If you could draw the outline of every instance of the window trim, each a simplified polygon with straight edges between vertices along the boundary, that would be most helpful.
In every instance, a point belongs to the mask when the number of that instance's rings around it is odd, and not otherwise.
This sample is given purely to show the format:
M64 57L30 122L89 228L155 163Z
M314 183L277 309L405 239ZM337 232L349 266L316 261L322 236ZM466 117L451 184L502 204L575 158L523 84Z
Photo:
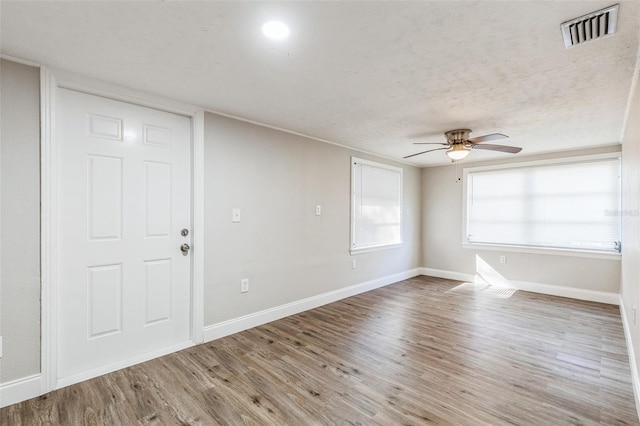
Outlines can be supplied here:
M350 254L352 255L397 248L404 246L403 232L404 228L403 213L403 168L360 158L352 156L350 159L351 180L350 187L351 196L350 197ZM398 172L400 176L399 193L400 216L399 217L400 238L399 242L388 243L354 248L355 234L355 180L354 166L359 163L388 170Z
M606 153L541 160L514 162L485 166L467 167L463 169L462 214L462 224L461 245L466 249L486 250L535 254L559 255L591 258L620 259L621 253L609 251L585 250L557 247L547 247L510 244L488 243L472 243L467 240L468 229L468 174L472 172L517 169L540 166L588 163L599 160L616 159L621 160L621 151ZM622 220L618 224L618 234L621 235ZM621 211L621 197L619 193L618 210ZM621 188L621 180L622 172L619 176L619 188Z
M598 259L621 260L621 253L607 251L587 250L570 249L551 247L548 248L535 246L529 246L505 244L475 243L462 243L463 248L466 249L515 253L551 255L577 257Z

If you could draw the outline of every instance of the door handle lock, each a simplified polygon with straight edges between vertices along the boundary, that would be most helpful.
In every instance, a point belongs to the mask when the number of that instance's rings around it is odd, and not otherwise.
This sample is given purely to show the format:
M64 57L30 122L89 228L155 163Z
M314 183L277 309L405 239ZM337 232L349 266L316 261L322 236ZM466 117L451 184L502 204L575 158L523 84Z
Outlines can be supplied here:
M184 243L184 244L181 245L180 248L181 251L184 256L188 255L189 252L191 248L189 244Z

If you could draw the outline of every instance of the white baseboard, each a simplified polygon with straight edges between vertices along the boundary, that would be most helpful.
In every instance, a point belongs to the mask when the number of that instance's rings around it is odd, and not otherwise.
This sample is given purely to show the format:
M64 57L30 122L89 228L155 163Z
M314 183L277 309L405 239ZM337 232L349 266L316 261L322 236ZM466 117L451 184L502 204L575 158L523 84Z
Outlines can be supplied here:
M0 384L0 408L21 402L41 395L41 375L39 374L26 377Z
M525 281L513 280L509 280L500 276L500 286L505 286L520 290L538 293L556 296L572 298L580 300L591 301L609 304L618 305L620 301L620 295L616 293L597 291L572 287ZM420 268L423 275L431 276L469 282L492 282L494 277L490 279L484 279L483 276L431 268Z
M475 274L470 274L464 273L445 270L430 268L426 268L422 267L424 268L420 268L422 275L448 279L460 281L471 282L475 282Z
M620 295L619 306L624 331L630 367L637 414L640 419L640 380L637 367L635 353L631 336L631 329L628 322L622 298Z
M186 341L181 343L129 358L118 362L103 366L77 374L60 378L57 381L55 388L58 389L77 383L97 377L106 374L147 361L194 346L194 343L190 341Z
M295 314L302 312L358 294L421 275L421 267L410 270L339 289L257 312L208 326L204 327L204 341L207 342L220 338Z
M575 299L602 303L615 305L619 305L620 301L620 295L617 293L604 292L578 288L539 283L523 281L511 280L514 287L520 290L556 296L571 298Z

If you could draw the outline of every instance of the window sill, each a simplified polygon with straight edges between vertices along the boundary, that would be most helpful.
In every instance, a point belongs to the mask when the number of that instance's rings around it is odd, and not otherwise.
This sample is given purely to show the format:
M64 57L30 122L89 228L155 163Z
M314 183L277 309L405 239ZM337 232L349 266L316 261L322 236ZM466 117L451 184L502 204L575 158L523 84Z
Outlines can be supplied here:
M511 245L468 243L462 243L463 248L468 249L521 253L551 255L589 258L615 260L621 260L621 253L582 250L551 248L546 248Z
M389 249L394 249L399 248L403 246L403 243L398 243L394 244L390 244L377 246L372 246L360 248L352 249L350 250L350 254L353 255L361 254L378 251Z

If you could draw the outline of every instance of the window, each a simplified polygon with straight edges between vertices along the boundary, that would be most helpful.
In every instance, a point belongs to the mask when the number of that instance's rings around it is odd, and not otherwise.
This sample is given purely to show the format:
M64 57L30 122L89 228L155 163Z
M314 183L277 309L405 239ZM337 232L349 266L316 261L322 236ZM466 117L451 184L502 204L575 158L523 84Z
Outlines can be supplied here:
M592 251L617 252L620 248L620 164L618 158L596 156L559 163L534 163L494 167L465 169L466 199L466 244L497 244Z
M351 252L363 251L401 244L401 222L403 169L352 157L352 192L351 211L352 215L351 232Z

